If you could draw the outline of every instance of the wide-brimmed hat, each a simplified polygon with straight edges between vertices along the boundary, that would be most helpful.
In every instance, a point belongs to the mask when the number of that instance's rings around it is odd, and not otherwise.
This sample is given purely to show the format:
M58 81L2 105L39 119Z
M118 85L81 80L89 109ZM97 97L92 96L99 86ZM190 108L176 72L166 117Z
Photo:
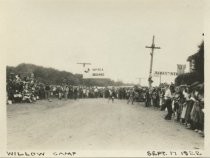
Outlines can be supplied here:
M193 88L200 84L198 81L195 82L190 85L190 88Z

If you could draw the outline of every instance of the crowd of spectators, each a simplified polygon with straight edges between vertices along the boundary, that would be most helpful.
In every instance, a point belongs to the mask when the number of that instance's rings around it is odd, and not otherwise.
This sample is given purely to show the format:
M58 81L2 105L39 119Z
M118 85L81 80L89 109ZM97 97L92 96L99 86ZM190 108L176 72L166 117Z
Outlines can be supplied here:
M45 84L39 82L32 76L22 79L17 74L16 76L7 80L7 104L18 103L25 103L23 102L32 103L37 100L46 99L50 101L54 98L61 99L66 99L91 98L107 98L128 99L127 103L132 103L140 101L145 101L145 107L154 107L163 111L167 109L167 114L165 117L166 120L175 120L181 123L186 126L186 128L194 130L204 136L204 88L203 84L196 84L189 86L185 85L179 86L165 84L158 87L149 88L147 87L116 87L78 86L69 85L64 83L60 85L52 85L47 83Z
M33 75L29 77L26 77L22 79L19 75L14 76L16 77L12 77L7 80L7 101L9 104L16 103L22 103L26 102L31 103L36 101L37 100L46 99L50 101L54 98L61 99L68 99L89 98L109 98L111 94L114 98L123 99L129 99L130 87L114 87L110 86L106 87L92 86L85 86L79 85L77 86L64 83L59 85L55 85L47 83L43 83L39 82L35 79ZM136 92L140 92L137 89Z
M172 119L179 122L188 128L193 130L204 136L204 84L195 83L195 84L190 85L186 85L176 86L172 84L170 85L165 84L164 86L152 88L146 90L145 101L145 106L148 107L153 107L158 108L162 111L166 110L167 108L167 114L165 117L166 120L170 120Z
M9 104L16 103L20 103L27 102L31 103L41 99L46 99L50 101L52 98L65 99L89 98L93 98L104 97L103 92L101 87L95 87L75 86L67 84L56 85L52 85L48 83L44 84L39 82L33 78L29 77L22 79L17 75L13 78L8 79L7 84L7 99Z

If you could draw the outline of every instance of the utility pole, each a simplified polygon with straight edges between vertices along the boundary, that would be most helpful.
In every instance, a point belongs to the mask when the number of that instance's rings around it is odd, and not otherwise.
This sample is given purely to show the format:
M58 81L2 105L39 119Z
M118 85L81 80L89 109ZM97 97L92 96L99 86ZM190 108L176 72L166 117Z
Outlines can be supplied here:
M152 74L153 60L154 49L162 49L160 47L156 47L155 44L154 39L155 41L155 36L153 35L152 45L150 46L146 46L146 48L150 48L151 50L151 54L150 52L151 57L150 62L150 68L148 81L149 83L149 88L153 87L152 86L152 81L153 83L152 78Z
M161 73L159 77L160 77L160 86L161 84Z

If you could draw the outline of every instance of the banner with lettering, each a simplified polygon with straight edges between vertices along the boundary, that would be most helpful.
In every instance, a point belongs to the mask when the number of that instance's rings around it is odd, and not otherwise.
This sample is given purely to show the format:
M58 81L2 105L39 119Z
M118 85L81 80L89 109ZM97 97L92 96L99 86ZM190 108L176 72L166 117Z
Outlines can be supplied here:
M85 67L83 73L83 78L105 78L105 75L104 68L100 67L96 67L92 66L93 67L88 66L90 67Z
M167 72L159 71L155 71L154 74L154 76L164 75L171 76L177 76L177 72Z

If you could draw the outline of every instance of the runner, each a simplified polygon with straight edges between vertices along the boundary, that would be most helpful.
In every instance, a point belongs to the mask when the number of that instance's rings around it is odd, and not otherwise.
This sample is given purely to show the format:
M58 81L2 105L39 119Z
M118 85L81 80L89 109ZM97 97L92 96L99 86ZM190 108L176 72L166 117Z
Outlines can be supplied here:
M127 104L129 104L131 102L133 105L135 93L134 88L133 88L129 90L129 96Z
M108 103L111 99L113 104L114 100L115 93L114 92L114 88L110 89L109 88L109 92Z

